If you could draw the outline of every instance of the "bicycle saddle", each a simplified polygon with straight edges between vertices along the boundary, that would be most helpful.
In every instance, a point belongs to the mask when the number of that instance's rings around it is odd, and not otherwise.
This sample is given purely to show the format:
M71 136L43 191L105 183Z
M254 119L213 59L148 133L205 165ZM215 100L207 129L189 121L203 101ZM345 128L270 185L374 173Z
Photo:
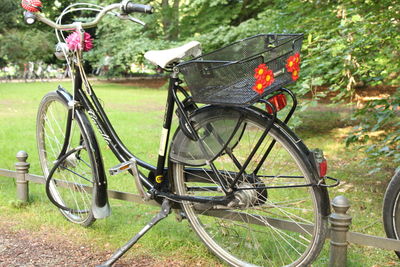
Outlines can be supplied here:
M161 66L159 67L164 68L172 63L178 62L182 59L187 56L191 56L196 57L201 55L201 46L200 42L196 41L192 41L182 46L170 49L162 50L152 50L145 53L144 56L147 60L156 65Z

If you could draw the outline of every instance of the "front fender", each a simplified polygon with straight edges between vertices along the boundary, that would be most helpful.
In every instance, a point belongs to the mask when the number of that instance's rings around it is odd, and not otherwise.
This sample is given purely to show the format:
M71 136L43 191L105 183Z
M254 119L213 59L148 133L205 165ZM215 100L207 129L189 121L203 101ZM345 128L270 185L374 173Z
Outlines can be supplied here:
M79 120L82 125L86 131L86 135L88 136L90 149L93 151L97 151L97 153L92 153L94 158L93 159L96 165L96 168L94 168L94 182L92 196L92 211L95 218L99 219L107 217L111 214L111 211L108 199L107 186L107 180L101 155L99 146L93 129L85 113L80 109L75 110L75 119ZM73 101L72 95L63 88L59 86L56 92L64 100L67 105Z

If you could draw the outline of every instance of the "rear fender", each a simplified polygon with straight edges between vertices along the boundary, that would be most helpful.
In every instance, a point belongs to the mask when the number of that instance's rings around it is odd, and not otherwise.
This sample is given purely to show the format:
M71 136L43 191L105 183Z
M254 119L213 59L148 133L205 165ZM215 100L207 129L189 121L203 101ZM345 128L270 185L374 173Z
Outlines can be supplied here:
M263 110L255 107L236 107L214 106L211 105L202 107L193 112L190 118L194 128L198 128L196 124L206 117L223 112L228 112L228 114L243 113L252 113L256 116L272 119L272 116ZM184 157L180 157L177 152L185 148L189 144L195 142L185 135L182 130L178 128L172 140L169 153L169 158L170 162L187 164L193 166L201 166L205 164L208 159L204 158L199 158L198 162L185 162ZM318 181L318 173L314 165L309 159L310 151L300 138L285 124L278 119L274 123L276 127L286 134L285 136L295 145L302 158L306 159L306 167L315 178L316 182ZM330 214L329 199L327 188L318 186L315 190L320 190L322 199L318 200L322 203L328 203L328 205L324 205L322 208L323 215L326 216ZM192 164L197 163L199 164Z
M206 156L200 148L199 150L200 145L198 144L199 140L196 140L190 136L184 128L185 126L181 124L176 131L172 140L169 153L169 159L173 162L194 166L201 166L205 165L207 161L211 161L223 151L227 143L231 141L233 131L237 125L237 123L240 118L242 108L236 107L210 106L204 106L194 111L189 118L192 126L200 136L200 138L204 140L210 136L212 131L215 130L215 132L220 138L219 142L214 142L214 146L207 147L207 154ZM227 131L225 132L220 132L218 127L214 128L208 125L204 125L200 126L199 123L212 114L217 114L221 112L229 112L232 116L232 132ZM236 129L236 133L241 129Z

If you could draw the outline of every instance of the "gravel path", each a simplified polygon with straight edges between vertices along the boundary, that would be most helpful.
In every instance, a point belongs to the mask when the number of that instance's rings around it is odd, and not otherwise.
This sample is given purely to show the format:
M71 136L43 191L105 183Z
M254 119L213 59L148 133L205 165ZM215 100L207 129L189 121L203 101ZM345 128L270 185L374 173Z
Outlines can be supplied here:
M46 232L42 230L38 232L34 232L26 230L12 230L13 223L7 222L0 223L0 267L7 267L13 266L24 267L34 267L38 266L42 267L51 266L94 266L101 263L102 260L106 260L111 255L104 252L96 252L94 248L77 244L67 239L65 235L61 235L55 232ZM142 256L144 257L132 259L121 258L113 267L134 266L183 266L178 262L157 262L154 258Z

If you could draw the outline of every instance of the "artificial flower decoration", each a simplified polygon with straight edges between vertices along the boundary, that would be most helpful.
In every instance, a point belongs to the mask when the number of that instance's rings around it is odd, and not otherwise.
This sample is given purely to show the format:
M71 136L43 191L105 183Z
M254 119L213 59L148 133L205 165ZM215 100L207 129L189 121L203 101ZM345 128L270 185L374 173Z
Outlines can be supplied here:
M299 78L300 66L300 62L301 60L300 55L297 51L296 53L288 58L287 61L286 67L287 71L292 73L292 77L293 81L295 81Z
M295 63L300 64L300 56L299 52L296 52L294 55L295 59Z
M294 70L292 73L292 77L293 81L296 81L299 77L299 71L298 70Z
M272 70L268 69L269 68L265 64L261 64L254 70L255 72L254 76L256 79L256 81L252 89L256 92L261 95L264 91L265 88L271 85L274 81L274 75Z
M263 76L264 76L268 69L266 65L267 64L261 64L255 69L255 73L254 76L257 80L261 78Z
M82 46L80 38L80 34L77 32L73 32L66 38L66 42L68 46L69 49L73 51L79 50L88 51L93 48L93 42L92 44L93 39L91 37L89 33L85 32L84 35L84 44L82 48Z
M287 60L286 68L288 72L293 72L297 67L296 58L294 56L290 56Z
M267 70L265 75L264 78L265 87L267 87L271 85L274 81L274 75L272 70Z
M264 91L265 86L263 84L261 81L256 81L255 85L252 88L254 91L261 95Z
M40 12L42 9L42 4L40 0L22 0L21 2L21 6L26 10L30 12Z

